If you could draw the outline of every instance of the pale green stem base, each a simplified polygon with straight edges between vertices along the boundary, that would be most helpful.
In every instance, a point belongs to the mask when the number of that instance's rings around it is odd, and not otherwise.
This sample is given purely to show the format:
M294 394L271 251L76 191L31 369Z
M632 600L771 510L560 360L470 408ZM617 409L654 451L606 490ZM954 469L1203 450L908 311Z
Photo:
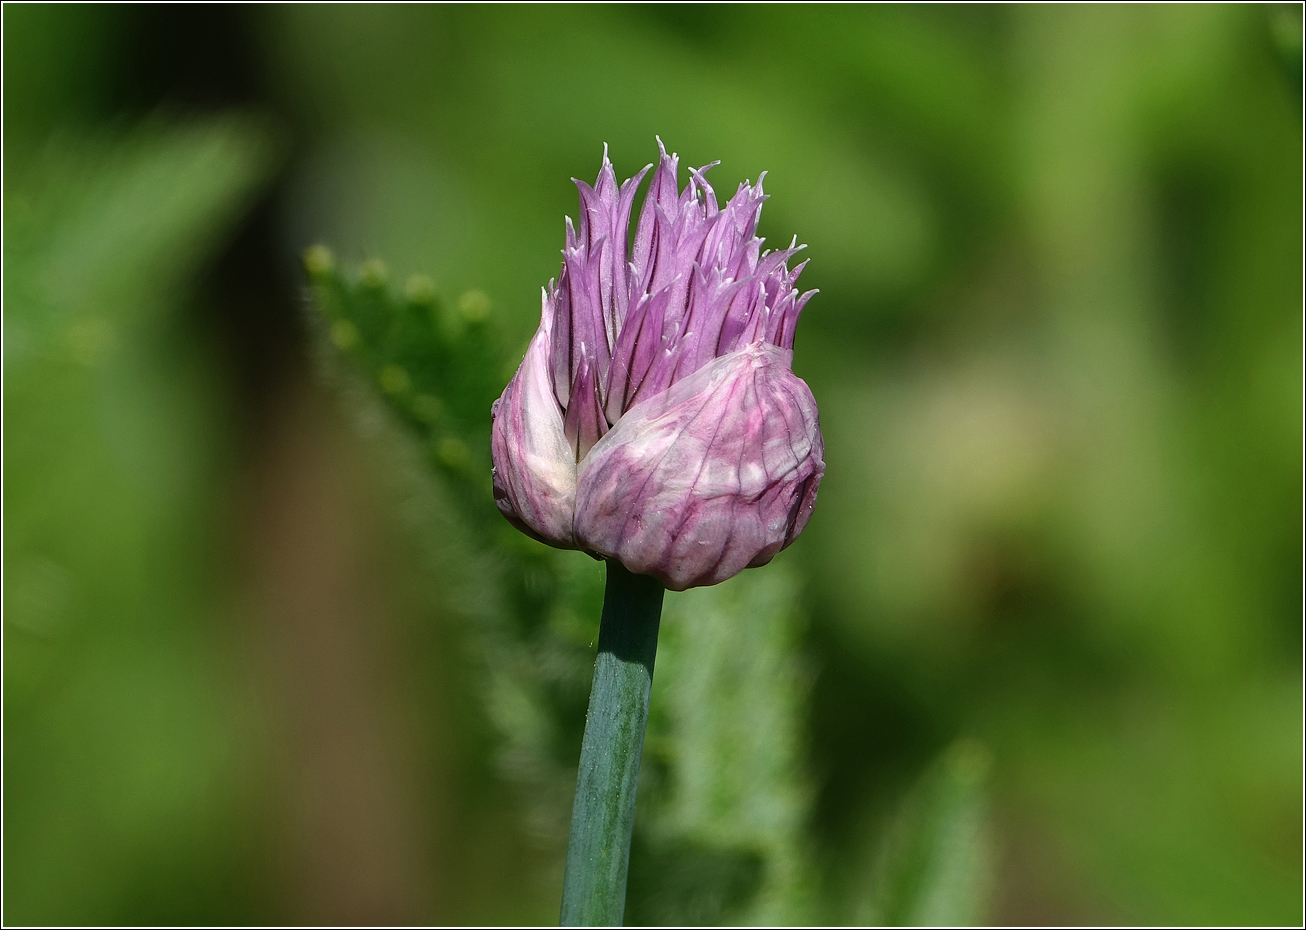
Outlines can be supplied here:
M581 753L566 864L560 922L562 926L621 926L623 916L633 818L664 589L655 579L631 573L618 562L608 561L606 586L593 681Z

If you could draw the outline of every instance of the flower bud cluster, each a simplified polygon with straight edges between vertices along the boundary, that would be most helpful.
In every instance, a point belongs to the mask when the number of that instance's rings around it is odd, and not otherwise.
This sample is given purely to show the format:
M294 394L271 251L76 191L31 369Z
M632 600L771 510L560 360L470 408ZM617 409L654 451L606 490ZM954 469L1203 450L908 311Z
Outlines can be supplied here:
M652 575L673 590L718 583L749 567L763 565L801 533L812 511L825 464L817 408L809 388L791 370L795 326L813 291L800 294L794 286L806 262L787 267L798 246L764 252L756 231L764 196L761 185L742 184L723 208L702 169L692 169L684 191L678 189L678 157L666 153L659 140L660 158L639 212L632 246L627 245L637 187L653 165L619 185L606 153L594 187L577 180L581 203L579 229L568 218L561 273L544 289L541 322L518 371L492 410L493 491L501 512L523 531L550 544L620 560L631 571Z

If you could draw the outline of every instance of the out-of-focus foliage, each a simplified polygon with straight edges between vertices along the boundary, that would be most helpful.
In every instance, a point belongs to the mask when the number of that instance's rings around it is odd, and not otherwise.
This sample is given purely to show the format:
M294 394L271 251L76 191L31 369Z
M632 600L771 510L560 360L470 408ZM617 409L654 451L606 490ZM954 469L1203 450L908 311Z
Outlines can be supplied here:
M91 138L53 140L20 181L6 177L4 212L4 317L5 919L17 923L84 923L164 919L199 922L248 919L248 893L230 898L226 885L250 880L239 859L249 847L252 818L226 819L248 789L248 708L227 680L213 627L227 600L223 568L230 560L212 537L218 518L213 488L231 457L211 359L188 338L176 307L181 284L266 177L272 151L256 127L231 120L183 127L150 126L113 141Z
M962 740L954 744L922 776L918 785L909 792L880 842L865 900L854 901L854 923L887 926L970 926L982 921L989 896L993 853L987 814L986 782L991 760L988 750L974 741Z
M227 245L236 219L265 224L272 263L306 261L319 368L376 461L371 476L409 528L376 562L422 566L399 580L400 619L363 610L358 643L397 629L409 647L392 669L420 735L404 743L445 758L445 777L413 776L443 821L381 799L430 834L441 855L413 873L439 891L427 905L375 920L552 923L601 600L601 566L529 541L497 516L488 489L488 412L537 323L539 287L558 271L563 214L577 210L569 176L593 176L605 141L624 176L652 158L654 133L725 187L768 170L763 234L808 243L815 297L799 330L795 366L820 402L829 468L809 531L772 565L712 589L668 596L640 797L627 918L644 922L1299 923L1301 904L1301 14L1299 5L1122 7L278 6L222 9L235 28L195 32L212 50L168 42L154 8L5 6L4 286L5 920L16 922L307 920L278 872L274 802L278 771L266 761L268 695L251 687L228 630L236 578L231 510L248 507L230 378L191 312L213 298L197 271ZM142 106L144 57L181 70L192 51L205 62L246 62L243 109L272 121L194 120L167 94ZM251 197L275 163L263 125L277 125L292 153L255 213ZM360 777L357 816L376 809Z
M668 598L660 641L649 733L641 774L637 853L633 855L627 922L654 924L741 923L756 925L788 925L824 922L834 916L821 909L806 828L810 815L811 785L806 763L802 715L809 678L799 654L802 614L795 577L784 559L760 573L747 573L726 583Z
M313 281L315 301L322 311L331 345L349 355L389 401L391 409L417 433L431 460L448 478L468 483L468 490L483 500L489 479L489 405L502 387L499 382L506 363L488 327L488 298L479 291L464 292L456 308L447 307L437 297L432 281L423 275L413 275L407 280L403 299L395 299L388 290L387 268L377 259L366 264L353 284L339 276L332 253L320 244L306 252L305 265Z

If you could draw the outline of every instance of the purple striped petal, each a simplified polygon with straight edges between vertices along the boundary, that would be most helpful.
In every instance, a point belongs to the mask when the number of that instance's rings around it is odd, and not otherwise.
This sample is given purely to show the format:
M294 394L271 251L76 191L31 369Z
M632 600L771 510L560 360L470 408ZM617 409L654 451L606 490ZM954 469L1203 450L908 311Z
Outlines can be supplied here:
M588 359L582 357L571 394L578 400L566 410L563 422L563 427L568 446L574 453L574 461L579 462L608 429L596 390L596 374Z

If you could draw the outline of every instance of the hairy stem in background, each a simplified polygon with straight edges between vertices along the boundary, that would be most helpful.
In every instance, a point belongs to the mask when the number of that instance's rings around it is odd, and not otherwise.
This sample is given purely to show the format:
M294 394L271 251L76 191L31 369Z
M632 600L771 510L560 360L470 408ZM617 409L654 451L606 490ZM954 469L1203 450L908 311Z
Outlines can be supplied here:
M622 923L637 784L645 732L664 589L655 579L631 573L614 559L607 562L607 578L593 682L583 740L567 856L560 924L564 926L616 926Z

